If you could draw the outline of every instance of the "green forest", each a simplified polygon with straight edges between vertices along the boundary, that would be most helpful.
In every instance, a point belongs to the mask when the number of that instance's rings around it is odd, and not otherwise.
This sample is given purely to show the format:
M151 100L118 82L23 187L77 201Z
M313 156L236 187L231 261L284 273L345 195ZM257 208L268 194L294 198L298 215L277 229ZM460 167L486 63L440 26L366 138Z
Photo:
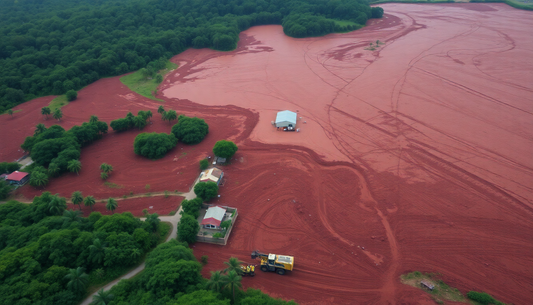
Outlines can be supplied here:
M63 94L70 90L77 90L101 78L118 75L144 68L154 68L160 58L169 58L189 48L211 48L223 51L233 50L237 45L239 33L254 25L277 24L283 25L285 34L294 37L321 36L329 33L350 31L364 26L369 18L380 18L383 14L382 8L370 8L366 0L213 0L77 0L73 1L57 0L0 0L0 107L0 113L28 100L41 96ZM350 22L337 24L336 20Z

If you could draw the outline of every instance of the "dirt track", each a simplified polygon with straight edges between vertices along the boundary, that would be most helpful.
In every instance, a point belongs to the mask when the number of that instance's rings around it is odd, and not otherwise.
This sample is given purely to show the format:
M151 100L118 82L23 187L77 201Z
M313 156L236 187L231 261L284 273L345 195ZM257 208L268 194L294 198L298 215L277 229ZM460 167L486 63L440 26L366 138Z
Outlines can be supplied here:
M220 203L239 208L240 218L226 247L196 244L195 255L210 255L204 274L223 267L222 262L234 255L247 262L252 249L296 256L296 271L282 278L275 274L260 273L254 278L244 280L244 286L260 288L276 297L293 298L302 304L431 304L430 298L421 291L400 284L398 275L415 270L441 273L445 281L463 291L482 290L505 302L520 304L533 303L533 180L532 87L533 14L498 4L430 5L385 4L386 17L355 33L297 40L284 36L279 26L254 27L242 34L238 51L223 53L206 50L189 50L172 59L182 66L166 79L158 97L167 100L164 105L186 114L206 118L211 132L201 145L179 146L160 161L148 161L133 154L133 139L138 131L110 135L83 150L81 176L67 175L53 181L46 189L67 196L76 189L100 198L143 192L147 183L152 191L187 191L198 172L198 161L207 154L216 140L227 138L238 142L240 150L225 171L226 183L222 189ZM170 127L154 112L159 104L129 92L116 78L101 80L79 92L79 100L64 107L64 128L81 122L93 114L108 122L131 111L152 109L155 121L146 131L170 132ZM8 160L19 157L18 147L41 119L39 111L46 98L19 105L23 111L11 118L0 115L1 158ZM301 133L280 133L270 126L277 110L299 110ZM116 170L108 180L124 187L116 190L103 185L98 176L98 167L103 161L114 165ZM26 186L20 193L28 198L40 193ZM386 44L373 51L364 49L378 39ZM7 132L5 126L17 126L19 130Z

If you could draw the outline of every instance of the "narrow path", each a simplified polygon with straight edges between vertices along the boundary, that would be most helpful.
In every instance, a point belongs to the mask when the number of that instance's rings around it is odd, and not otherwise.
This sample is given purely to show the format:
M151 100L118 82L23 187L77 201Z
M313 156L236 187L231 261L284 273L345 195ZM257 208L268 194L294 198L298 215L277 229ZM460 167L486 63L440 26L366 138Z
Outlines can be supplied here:
M121 280L124 279L129 279L141 272L145 267L145 261L137 267L121 277L114 280L103 287L102 287L92 294L80 303L80 305L89 305L92 301L94 295L102 288L106 291L109 290ZM164 222L169 222L172 226L172 230L170 234L164 242L167 242L173 239L177 238L177 225L181 218L182 207L180 207L177 212L174 216L160 216L159 219ZM192 187L191 190L187 193L180 194L180 196L184 196L187 200L195 199L196 197ZM146 218L139 218L144 221Z

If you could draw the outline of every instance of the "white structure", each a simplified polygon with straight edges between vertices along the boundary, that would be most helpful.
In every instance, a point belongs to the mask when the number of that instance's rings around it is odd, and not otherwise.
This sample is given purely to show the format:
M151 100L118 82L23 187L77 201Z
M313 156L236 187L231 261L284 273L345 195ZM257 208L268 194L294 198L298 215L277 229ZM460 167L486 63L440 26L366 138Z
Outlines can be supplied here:
M208 208L204 217L201 223L202 227L208 229L219 229L220 227L221 222L222 222L226 212L226 209L219 206L214 206Z
M216 183L219 184L222 179L224 174L223 174L222 170L221 170L217 168L212 168L203 171L200 176L200 182L206 182L211 181Z
M276 117L275 124L276 127L293 127L296 125L297 119L297 114L294 112L290 112L292 111L284 110L286 111L282 111L278 112Z

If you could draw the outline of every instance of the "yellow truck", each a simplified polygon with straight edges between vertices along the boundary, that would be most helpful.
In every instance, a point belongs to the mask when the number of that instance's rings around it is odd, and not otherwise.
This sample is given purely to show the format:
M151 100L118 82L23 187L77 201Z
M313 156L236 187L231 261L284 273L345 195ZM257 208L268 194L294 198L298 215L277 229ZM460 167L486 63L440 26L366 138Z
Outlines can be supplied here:
M266 272L275 272L280 275L284 275L288 271L292 271L294 267L294 257L290 256L283 255L269 254L264 254L257 251L253 251L251 255L252 259L260 258L261 262L260 267L261 271Z

